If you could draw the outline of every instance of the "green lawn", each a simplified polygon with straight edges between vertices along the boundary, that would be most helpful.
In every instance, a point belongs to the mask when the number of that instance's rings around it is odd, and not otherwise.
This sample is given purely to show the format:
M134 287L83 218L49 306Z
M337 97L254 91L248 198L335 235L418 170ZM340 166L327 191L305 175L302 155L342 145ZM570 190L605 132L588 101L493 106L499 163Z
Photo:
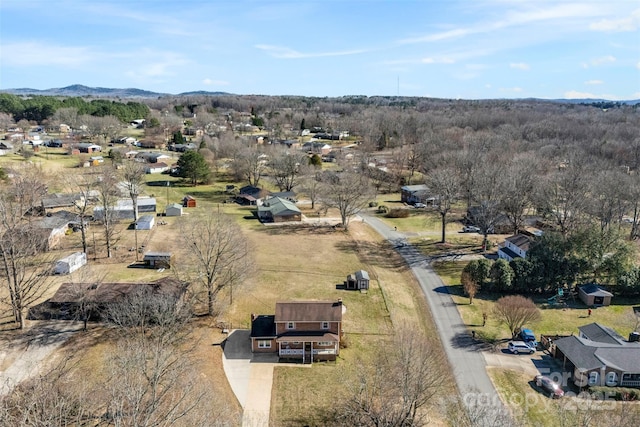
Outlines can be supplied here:
M536 334L565 335L576 334L578 327L593 322L598 322L614 329L623 336L627 336L631 330L632 306L640 304L640 299L627 299L614 296L613 305L592 310L592 315L588 317L587 308L578 298L575 302L570 300L567 307L552 307L548 305L546 297L539 296L532 298L541 310L541 321L531 326ZM460 275L466 263L462 262L441 262L433 264L435 269L449 289L463 319L469 327L476 327L482 324L482 313L489 313L489 320L484 328L476 328L477 334L489 340L510 338L509 334L505 327L496 322L491 315L495 301L502 295L489 295L481 293L475 297L473 305L469 305L469 298L464 296L460 281Z

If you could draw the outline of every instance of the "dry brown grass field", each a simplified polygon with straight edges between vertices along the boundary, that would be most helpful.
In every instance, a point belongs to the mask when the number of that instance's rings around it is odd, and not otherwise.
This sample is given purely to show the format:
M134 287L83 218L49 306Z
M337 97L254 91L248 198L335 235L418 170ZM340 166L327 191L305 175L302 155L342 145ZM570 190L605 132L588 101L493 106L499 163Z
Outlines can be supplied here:
M213 345L221 342L220 326L248 328L251 313L269 314L274 312L276 301L285 300L343 299L346 309L344 327L348 343L337 362L314 364L312 368L279 367L274 374L271 423L275 425L298 425L298 421L313 422L317 409L331 404L336 394L355 374L354 366L368 360L389 339L394 327L407 323L416 324L438 340L422 294L410 271L391 246L361 222L353 221L348 232L329 226L338 222L337 213L329 211L320 221L328 226L296 225L263 225L253 218L252 209L225 202L229 197L224 193L225 181L194 187L184 186L173 178L171 188L155 185L167 176L149 175L145 194L157 197L158 211L163 211L166 202L179 202L185 194L195 195L199 207L185 210L185 216L205 214L211 210L223 212L235 218L250 246L256 273L244 283L222 291L218 298L216 318L200 318L194 324L194 334L199 336L198 351L202 376L232 409L240 409L222 371L220 346ZM68 276L48 278L49 288L44 299L52 295L60 284L66 281L86 281L90 280L136 282L153 280L169 274L190 276L179 265L188 255L180 239L180 217L161 217L167 225L156 225L152 231L137 231L138 245L144 244L144 251L172 251L178 268L160 272L154 270L128 267L136 261L135 234L126 221L119 224L115 255L106 259L100 224L91 224L89 232L89 265ZM100 377L86 377L102 360L101 356L113 344L107 328L93 324L88 332L77 334L55 353L54 360L73 355L78 359L77 380L100 382ZM368 293L348 292L338 288L349 274L359 269L368 270L372 278L371 288ZM43 169L68 176L87 171L78 168L65 156L55 157L49 152L49 158L42 159ZM49 254L52 259L58 259L81 248L79 232L64 237L60 246ZM314 383L315 393L307 394L301 386ZM317 213L303 208L304 213L313 218ZM9 313L4 309L4 321Z

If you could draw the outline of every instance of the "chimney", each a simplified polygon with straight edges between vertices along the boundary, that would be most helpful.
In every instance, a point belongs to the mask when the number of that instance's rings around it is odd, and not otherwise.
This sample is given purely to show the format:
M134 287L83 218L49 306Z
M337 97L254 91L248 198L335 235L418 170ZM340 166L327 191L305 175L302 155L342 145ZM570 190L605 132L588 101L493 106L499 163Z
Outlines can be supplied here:
M342 305L343 300L341 299L343 298L339 298L337 302L338 302L338 305Z
M255 321L256 317L257 317L257 315L253 313L251 313L251 322Z

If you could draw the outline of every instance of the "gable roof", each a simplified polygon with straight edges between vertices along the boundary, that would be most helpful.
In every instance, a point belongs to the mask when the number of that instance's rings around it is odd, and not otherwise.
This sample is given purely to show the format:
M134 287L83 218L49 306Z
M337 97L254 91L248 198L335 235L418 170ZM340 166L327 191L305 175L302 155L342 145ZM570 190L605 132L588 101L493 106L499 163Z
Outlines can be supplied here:
M613 294L599 287L598 285L594 284L589 284L581 286L578 288L586 294L591 296L602 297L608 296L612 297L614 295Z
M275 319L276 322L315 322L328 321L337 322L342 321L342 310L343 306L341 301L296 301L292 302L276 302Z
M518 235L513 235L506 238L505 240L525 251L528 251L531 243L531 239L527 236L523 234L516 234Z
M363 270L359 270L355 272L355 276L357 280L366 279L366 280L370 280L369 276L367 271Z
M282 199L278 197L271 197L266 200L262 206L258 206L258 211L267 211L271 212L272 216L285 216L297 214L301 213L300 209L296 205L290 201L286 199Z
M636 343L624 343L612 344L593 341L575 336L571 336L558 339L555 343L558 349L579 369L589 370L601 368L604 365L622 372L640 373L640 345Z
M415 185L406 185L402 187L401 188L402 191L411 192L411 193L416 192L426 192L430 191L426 184L419 184Z
M622 337L610 328L604 326L594 322L590 324L578 327L580 333L589 339L589 340L602 343L613 344L621 345L621 344L625 343L624 338Z

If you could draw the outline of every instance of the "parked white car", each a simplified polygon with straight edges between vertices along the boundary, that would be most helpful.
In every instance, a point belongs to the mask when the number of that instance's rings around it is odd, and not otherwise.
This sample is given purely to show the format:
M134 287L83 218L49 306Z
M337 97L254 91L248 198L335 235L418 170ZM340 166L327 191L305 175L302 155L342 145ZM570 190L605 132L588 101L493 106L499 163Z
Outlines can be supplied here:
M511 353L516 354L524 353L529 354L533 354L535 351L535 349L531 347L526 343L523 341L510 341L508 344L508 349Z
M478 233L481 231L479 227L473 226L464 226L462 231L465 232L474 232Z

